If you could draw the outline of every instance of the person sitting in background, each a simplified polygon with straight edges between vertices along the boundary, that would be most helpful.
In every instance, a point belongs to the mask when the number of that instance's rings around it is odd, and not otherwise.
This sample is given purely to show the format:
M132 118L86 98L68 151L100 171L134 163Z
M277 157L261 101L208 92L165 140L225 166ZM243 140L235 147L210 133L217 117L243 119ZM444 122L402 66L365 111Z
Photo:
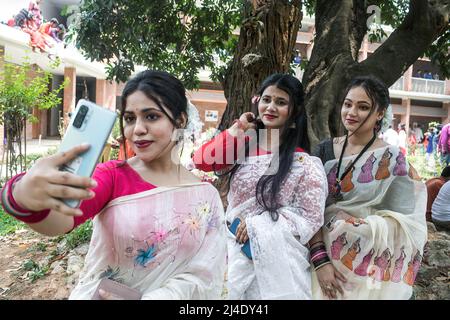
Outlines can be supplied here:
M446 166L443 170L440 176L441 177L435 177L430 179L426 181L427 193L428 197L427 202L426 216L426 220L431 222L432 220L432 206L440 190L444 184L448 181L450 181L450 166Z
M29 4L28 11L33 15L33 19L35 22L37 27L39 28L43 21L42 13L40 7L41 0L31 0Z
M450 231L450 181L447 181L442 187L433 203L431 211L432 211L431 218L432 216L432 220L438 231Z

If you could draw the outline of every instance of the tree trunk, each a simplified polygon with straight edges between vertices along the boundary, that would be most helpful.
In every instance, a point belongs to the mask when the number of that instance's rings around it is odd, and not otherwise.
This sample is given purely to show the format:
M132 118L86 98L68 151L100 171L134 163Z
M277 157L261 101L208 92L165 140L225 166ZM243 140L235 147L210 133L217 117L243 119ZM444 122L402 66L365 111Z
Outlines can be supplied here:
M387 86L391 86L425 51L448 27L450 8L445 4L446 0L437 1L411 0L408 14L403 22L371 56L362 62L358 63L358 52L367 29L366 23L368 16L366 12L369 1L349 0L335 1L317 0L316 13L316 29L315 44L307 70L304 75L306 109L308 116L308 131L312 146L325 138L342 134L342 126L340 116L340 110L345 88L353 77L364 75L374 75L384 81Z
M308 132L312 145L317 144L321 139L339 134L341 130L340 111L340 105L343 98L342 94L347 84L354 75L350 70L357 62L359 49L367 30L366 21L368 16L365 12L364 1L353 0L333 1L318 0L315 13L316 21L316 31L315 42L308 67L302 80L305 86L305 106L308 117Z
M219 126L220 130L228 128L234 119L238 118L243 112L251 111L251 99L261 82L270 74L279 72L284 73L288 72L294 53L294 47L302 16L300 0L294 1L280 1L268 0L262 1L247 1L244 10L244 20L242 24L237 48L231 66L227 71L223 83L224 93L227 100L227 107Z

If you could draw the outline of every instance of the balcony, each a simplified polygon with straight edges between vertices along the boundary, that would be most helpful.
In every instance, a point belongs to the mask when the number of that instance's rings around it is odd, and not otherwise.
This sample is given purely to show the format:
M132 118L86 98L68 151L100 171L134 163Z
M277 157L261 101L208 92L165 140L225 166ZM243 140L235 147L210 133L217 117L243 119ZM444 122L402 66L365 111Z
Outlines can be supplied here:
M412 83L412 87L410 91L413 92L433 94L445 95L445 81L439 80L427 79L412 77L411 79ZM403 75L389 88L392 90L399 90L404 91L404 82L405 80Z
M412 79L412 90L410 91L422 92L434 94L445 94L445 81L429 79L415 78L414 76Z
M404 86L404 76L401 76L390 88L390 89L395 90L403 90Z

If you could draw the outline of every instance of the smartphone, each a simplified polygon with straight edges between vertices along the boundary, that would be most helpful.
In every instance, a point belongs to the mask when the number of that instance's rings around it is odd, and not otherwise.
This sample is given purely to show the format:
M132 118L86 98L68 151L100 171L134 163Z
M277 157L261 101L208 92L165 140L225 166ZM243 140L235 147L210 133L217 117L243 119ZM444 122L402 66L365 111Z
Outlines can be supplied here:
M87 177L91 176L100 157L114 125L117 115L116 113L84 99L80 99L73 114L72 115L66 132L59 148L59 152L64 152L74 147L83 143L90 143L90 148L85 152L81 154L70 162L65 164L60 167L60 171L66 171L80 176ZM64 203L73 208L80 206L80 200L72 199L61 199Z
M248 239L241 247L241 251L250 259L252 259L252 257L250 245L250 241ZM230 232L234 235L236 235L237 228L241 222L240 218L238 217L236 218L235 218L229 227Z
M101 289L112 294L117 296L125 300L141 300L142 294L137 290L115 281L108 278L102 278L93 296L92 295L92 300L102 300L101 295L100 297L99 290Z

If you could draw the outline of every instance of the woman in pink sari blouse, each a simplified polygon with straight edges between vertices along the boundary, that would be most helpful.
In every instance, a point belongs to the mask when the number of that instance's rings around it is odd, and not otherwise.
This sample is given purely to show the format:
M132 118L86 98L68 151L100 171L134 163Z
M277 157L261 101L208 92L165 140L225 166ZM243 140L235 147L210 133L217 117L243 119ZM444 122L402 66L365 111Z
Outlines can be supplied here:
M179 80L165 72L144 70L127 83L123 91L120 121L122 134L137 155L125 161L111 161L98 165L91 180L57 170L59 166L69 161L88 148L84 145L78 146L65 153L60 153L40 160L30 170L11 179L2 191L2 203L6 211L30 225L35 231L51 236L67 233L88 219L93 219L93 234L83 270L79 282L70 295L70 299L92 299L101 279L108 278L138 291L144 299L219 299L223 290L226 267L226 243L223 207L218 192L210 183L203 183L186 169L172 161L181 140L171 139L178 128L185 128L187 121L187 101L184 87ZM83 199L79 209L68 208L59 198ZM124 298L103 290L100 294L102 299L119 299Z
M198 168L204 171L226 170L230 177L226 218L232 227L237 218L241 221L234 236L233 231L228 233L228 290L230 299L311 299L311 273L307 243L323 224L323 213L327 191L327 185L325 173L319 159L308 155L309 145L307 134L306 114L303 103L303 86L297 78L286 74L273 74L264 81L253 100L256 113L244 113L233 125L200 148L194 155L194 162ZM249 252L247 248L251 249L251 259L249 259Z

